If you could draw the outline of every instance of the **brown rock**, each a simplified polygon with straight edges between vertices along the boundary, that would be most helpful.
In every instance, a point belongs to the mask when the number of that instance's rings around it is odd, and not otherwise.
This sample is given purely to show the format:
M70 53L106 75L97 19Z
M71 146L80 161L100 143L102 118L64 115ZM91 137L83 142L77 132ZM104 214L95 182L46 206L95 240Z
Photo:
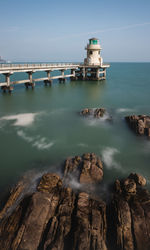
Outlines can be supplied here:
M126 120L129 125L135 132L136 133L139 135L146 135L150 136L149 130L150 128L150 116L142 115L137 115L139 116L133 115L131 116L129 116L125 117Z
M127 178L124 182L123 185L124 191L129 194L136 194L136 184L134 180L135 179L131 179Z
M21 201L15 209L12 209L16 200L20 193L19 190L25 190L23 188L19 189L19 183L16 189L14 189L5 207L9 207L12 211L8 217L3 217L0 223L0 249L5 250L21 250L26 249L30 250L47 249L57 250L72 249L107 249L106 244L106 204L101 201L96 201L88 196L90 194L83 192L79 193L75 193L69 185L69 178L76 176L77 181L85 184L86 191L88 184L94 184L101 181L103 175L102 164L99 158L94 154L87 153L81 157L77 156L67 159L64 165L64 184L57 174L52 174L48 173L43 175L37 187L37 191Z
M94 117L98 118L103 117L106 111L104 108L97 108L94 112Z
M80 113L85 116L87 115L91 115L93 111L92 109L86 108L84 109L80 112Z
M144 186L146 185L146 179L141 175L136 173L132 174L134 173L131 173L128 178L133 179L136 183L137 185Z
M114 249L124 250L125 249L135 249L142 250L142 249L146 250L150 249L150 225L149 227L150 221L150 195L148 191L141 188L145 183L144 177L137 174L130 174L128 178L120 182L117 180L115 184L116 187L110 210L111 210L112 215L111 215L114 219L112 222L111 226L114 233L114 238L113 245ZM136 189L136 183L139 186Z
M107 111L103 108L90 109L86 108L86 109L81 110L80 114L84 116L91 115L92 115L94 116L92 117L99 118L103 117L106 112Z
M52 174L48 173L43 175L41 180L37 188L38 191L50 193L52 191L53 191L54 188L59 188L62 184L62 180L61 182L60 177L56 174Z
M7 213L7 208L0 222L0 249L5 250L41 250L39 249L48 250L63 250L70 249L74 250L78 249L93 250L105 250L109 249L124 250L150 250L150 193L142 187L146 184L145 178L138 174L134 173L130 174L129 177L123 180L116 180L112 199L109 205L107 204L89 190L87 188L89 184L95 184L101 181L103 174L103 168L101 160L93 153L87 153L81 157L77 156L67 159L64 165L64 176L62 180L57 174L52 174L48 173L43 175L37 187L37 190L32 194L24 196L22 200L17 198L19 194L18 188L13 190L8 201L9 213ZM75 192L70 185L69 178L75 177L79 184L84 184L85 190L79 190ZM16 206L16 197L18 201ZM98 185L99 190L102 188Z

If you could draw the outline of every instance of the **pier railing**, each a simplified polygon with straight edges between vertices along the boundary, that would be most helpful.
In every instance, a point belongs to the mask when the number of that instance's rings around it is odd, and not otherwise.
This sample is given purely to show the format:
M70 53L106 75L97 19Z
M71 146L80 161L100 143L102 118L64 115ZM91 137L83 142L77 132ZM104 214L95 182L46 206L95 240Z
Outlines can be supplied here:
M38 68L53 67L65 67L70 66L68 67L75 66L79 66L79 64L71 63L42 63L38 64L40 63L36 63L32 64L30 63L28 64L0 64L0 69L15 68L21 68L19 69L26 68Z

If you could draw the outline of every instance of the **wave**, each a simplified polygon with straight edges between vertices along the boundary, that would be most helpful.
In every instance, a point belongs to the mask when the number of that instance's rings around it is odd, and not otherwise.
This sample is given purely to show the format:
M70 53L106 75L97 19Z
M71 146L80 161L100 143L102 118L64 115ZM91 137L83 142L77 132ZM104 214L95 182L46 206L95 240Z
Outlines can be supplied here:
M23 139L29 143L31 143L33 147L35 147L40 150L43 150L51 148L54 144L54 142L50 142L46 137L42 137L38 135L39 136L32 137L27 135L24 131L20 130L18 131L17 132L18 136L19 136Z
M35 120L35 117L40 113L22 113L24 114L20 114L5 116L1 117L0 120L1 121L8 120L6 121L14 120L13 126L28 126L32 125Z
M92 116L94 115L90 115L90 116L85 118L85 121L88 126L97 126L101 124L101 125L105 124L106 126L106 121L107 123L110 119L110 115L107 113L105 114L104 115L104 116L100 118L96 118Z
M135 112L135 109L125 108L119 108L118 110L117 108L117 113L121 113L130 112Z
M31 137L30 137L25 134L26 133L21 130L20 130L16 132L18 133L17 134L21 137L26 141L29 142L31 142L35 139Z
M88 147L88 145L84 143L79 143L78 146L83 147Z
M108 170L115 168L113 169L117 169L120 170L121 168L120 164L116 162L116 160L114 158L115 155L119 153L119 152L116 148L106 147L102 152L102 160L104 163L107 169L110 169Z
M46 138L44 137L40 138L39 140L37 140L33 143L33 147L35 147L40 150L48 149L54 145L54 142L48 142Z

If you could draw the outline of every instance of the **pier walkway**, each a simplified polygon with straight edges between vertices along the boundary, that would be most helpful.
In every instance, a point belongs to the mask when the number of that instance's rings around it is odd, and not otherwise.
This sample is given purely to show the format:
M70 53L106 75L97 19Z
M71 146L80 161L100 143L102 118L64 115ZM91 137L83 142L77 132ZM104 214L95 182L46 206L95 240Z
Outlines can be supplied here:
M27 87L29 86L34 87L36 81L43 81L46 83L44 84L50 83L54 79L59 79L64 81L66 78L75 76L75 71L79 66L78 64L66 63L47 64L41 63L43 64L0 64L0 74L6 75L5 76L5 82L1 82L0 85L1 88L5 90L6 88L10 90L11 92L13 85L18 84L23 84L23 82L26 86ZM10 81L10 76L15 73L19 72L26 72L28 75L28 79L17 81ZM38 71L44 71L47 73L47 77L35 79L33 79L33 73L34 73ZM61 72L61 75L53 76L51 76L51 72L56 70ZM71 74L65 75L65 71L67 70L71 70L72 72Z
M6 77L4 82L0 82L0 87L5 93L7 89L10 93L13 89L14 85L21 84L25 84L26 88L30 87L34 88L36 82L42 81L46 84L44 85L51 84L53 79L58 79L60 83L61 82L65 82L66 78L70 78L73 80L81 79L84 80L104 80L106 77L106 68L110 67L110 65L109 64L105 64L101 66L99 64L98 66L92 65L88 66L83 64L65 63L59 63L51 64L42 63L40 64L0 64L0 74L2 74ZM24 72L28 74L28 79L21 80L17 81L11 81L11 77L14 73L18 73L20 72ZM33 73L34 73L39 71L43 71L47 73L47 77L40 78L36 79L33 79ZM50 74L54 71L60 71L61 74L54 76ZM65 74L66 70L70 70L70 74Z

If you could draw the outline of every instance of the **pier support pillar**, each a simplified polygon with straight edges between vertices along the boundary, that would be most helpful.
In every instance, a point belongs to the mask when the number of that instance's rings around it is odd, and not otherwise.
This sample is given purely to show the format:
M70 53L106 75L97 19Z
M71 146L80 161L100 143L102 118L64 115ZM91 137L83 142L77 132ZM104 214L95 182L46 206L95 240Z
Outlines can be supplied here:
M52 83L52 79L51 81L50 76L51 71L49 69L47 72L46 70L47 76L47 78L49 79L45 80L44 81L45 86L49 85L49 87Z
M86 76L86 72L84 66L82 69L82 79L85 80Z
M64 70L61 70L61 74L63 78L64 76Z
M10 93L12 92L13 88L13 86L11 86L10 77L12 74L13 73L4 73L5 77L6 80L5 80L7 84L7 85L1 87L1 88L5 94L6 90L7 91Z
M99 68L97 68L96 73L96 79L99 80L100 71Z
M65 80L66 82L64 71L66 70L62 69L64 70L61 70L61 74L62 78L59 78L59 83L63 83L61 82L65 83Z
M106 79L106 69L105 67L103 75L104 79Z
M64 78L59 78L59 83L65 83L66 81L66 79Z
M71 69L71 74L72 76L70 78L71 81L76 80L76 73L75 69Z
M25 83L26 88L28 89L29 86L31 86L33 90L35 86L35 84L33 80L32 73L33 75L34 71L28 71L30 72L25 72L28 74L29 82Z

